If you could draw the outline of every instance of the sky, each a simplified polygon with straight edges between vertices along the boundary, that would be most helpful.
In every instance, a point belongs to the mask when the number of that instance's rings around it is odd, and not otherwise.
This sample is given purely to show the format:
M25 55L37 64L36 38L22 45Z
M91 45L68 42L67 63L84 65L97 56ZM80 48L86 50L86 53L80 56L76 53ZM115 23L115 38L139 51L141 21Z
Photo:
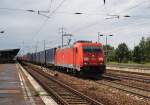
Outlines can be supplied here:
M5 33L0 33L0 49L21 48L23 52L33 52L36 50L40 51L40 50L44 49L44 39L45 41L46 48L50 48L55 47L61 44L61 28L63 27L65 32L72 35L72 42L79 40L91 40L95 42L98 41L98 33L105 35L100 38L100 42L105 45L107 35L108 43L112 46L117 47L121 43L125 42L131 50L132 48L138 44L142 37L142 36L146 37L150 36L149 28L150 28L150 0L106 0L106 4L104 6L103 0L0 0L0 31L5 29ZM64 37L64 45L69 38L70 37ZM27 11L25 10L33 10L36 12ZM39 15L37 10L41 11ZM76 13L83 13L81 14L74 14ZM114 36L108 36L112 34ZM129 16L131 17L124 17Z

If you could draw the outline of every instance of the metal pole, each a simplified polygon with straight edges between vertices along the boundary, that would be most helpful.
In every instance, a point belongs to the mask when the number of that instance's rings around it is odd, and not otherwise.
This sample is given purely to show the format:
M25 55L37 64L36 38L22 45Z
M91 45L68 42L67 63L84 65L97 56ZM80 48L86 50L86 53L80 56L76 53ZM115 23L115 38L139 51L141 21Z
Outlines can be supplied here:
M38 46L38 42L37 40L35 47L35 63L37 63L37 58L38 60L37 54Z
M98 32L98 42L100 42L100 32Z
M22 43L22 55L24 55L24 40Z
M38 40L35 46L35 53L37 53L38 45Z
M46 67L46 41L44 39L44 54L45 55L44 58L45 56L44 61L45 59L44 63Z
M107 34L106 37L106 50L105 48L106 52L106 64L107 62Z
M44 51L45 49L45 39L44 41Z
M71 40L72 34L67 34L66 31L64 35L63 33L63 37L68 36L70 36L70 39L68 41L68 46L70 44Z
M108 36L114 36L112 35L106 35L106 49L105 48L106 52L106 62L107 64L107 60L108 56L107 58L108 54L108 48L107 47L108 47L107 43L109 42L107 42L108 38L107 40Z
M63 46L63 38L64 32L64 28L62 26L61 30L62 38L62 48Z

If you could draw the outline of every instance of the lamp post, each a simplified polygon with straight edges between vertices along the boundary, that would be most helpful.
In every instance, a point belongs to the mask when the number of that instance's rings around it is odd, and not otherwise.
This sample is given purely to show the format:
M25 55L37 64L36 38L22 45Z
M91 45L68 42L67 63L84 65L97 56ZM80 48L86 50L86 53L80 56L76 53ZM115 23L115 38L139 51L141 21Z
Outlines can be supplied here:
M106 50L105 48L106 52L106 64L107 62L107 54L108 56L107 44L108 39L107 38L109 36L114 36L112 35L104 35L106 36Z
M100 32L98 32L98 43L100 39L100 36L105 36L105 44L106 42L105 47L105 54L106 58L105 61L107 64L107 57L108 53L107 48L108 40L108 36L114 36L112 34L108 35L100 34Z
M104 35L99 33L101 32L98 32L98 42L100 42L100 36L102 36Z

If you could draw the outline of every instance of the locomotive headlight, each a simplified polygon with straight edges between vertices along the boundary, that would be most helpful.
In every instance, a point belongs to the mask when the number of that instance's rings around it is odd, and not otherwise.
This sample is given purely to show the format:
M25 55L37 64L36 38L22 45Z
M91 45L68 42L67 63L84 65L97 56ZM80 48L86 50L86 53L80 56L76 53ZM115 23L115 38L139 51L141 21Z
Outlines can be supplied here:
M88 61L90 59L88 57L84 57L84 61Z
M83 63L86 65L89 63L85 62Z
M104 59L101 57L98 58L99 61L103 61Z

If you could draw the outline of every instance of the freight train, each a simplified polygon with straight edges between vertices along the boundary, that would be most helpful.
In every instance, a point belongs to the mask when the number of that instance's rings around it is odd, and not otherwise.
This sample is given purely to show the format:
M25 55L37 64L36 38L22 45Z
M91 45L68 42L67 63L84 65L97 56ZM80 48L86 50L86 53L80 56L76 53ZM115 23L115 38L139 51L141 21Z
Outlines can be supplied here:
M52 66L56 68L56 70L61 71L68 72L73 74L80 75L88 77L99 77L104 73L106 69L105 64L105 57L104 52L102 48L102 44L100 43L96 43L89 41L77 41L71 46L64 47L60 48L53 48L38 52L18 57L18 60L21 61L25 61L33 63L38 64L49 66Z

